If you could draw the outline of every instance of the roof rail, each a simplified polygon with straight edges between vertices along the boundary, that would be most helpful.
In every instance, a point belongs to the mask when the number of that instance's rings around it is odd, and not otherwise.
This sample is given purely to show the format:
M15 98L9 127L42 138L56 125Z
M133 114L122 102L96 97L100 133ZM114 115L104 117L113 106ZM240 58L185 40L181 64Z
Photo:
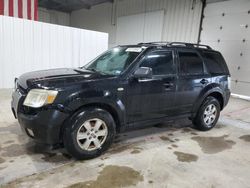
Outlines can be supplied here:
M201 44L190 43L180 42L172 42L167 44L170 46L175 46L173 45L178 46L183 46L195 48L195 47L200 48L212 49L210 46Z
M159 41L157 42L147 42L143 43L145 42L141 43L138 43L138 45L165 45L169 44L169 42Z
M138 45L159 45L174 46L183 46L193 48L200 48L213 49L210 46L206 45L193 43L177 42L172 42L160 41L158 42L152 42L138 43Z

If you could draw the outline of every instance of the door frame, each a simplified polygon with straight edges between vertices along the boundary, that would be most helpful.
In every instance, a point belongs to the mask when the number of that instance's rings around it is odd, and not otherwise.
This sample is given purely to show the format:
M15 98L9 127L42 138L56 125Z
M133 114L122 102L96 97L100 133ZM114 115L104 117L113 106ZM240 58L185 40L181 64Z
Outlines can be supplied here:
M131 81L132 76L133 78L133 73L139 68L143 60L148 54L156 52L170 52L172 53L172 57L173 63L174 74L158 75L154 76L153 74L152 78L146 79L137 80L138 83L143 82L148 82L152 81L157 80L162 83L164 79L171 78L174 80L174 89L169 91L164 91L167 93L172 92L174 96L173 99L173 105L174 107L175 99L175 94L177 87L178 74L177 73L178 68L177 63L176 57L175 50L174 48L163 48L159 49L156 48L152 49L151 49L144 54L143 53L143 57L138 60L131 71L129 73L127 76L126 80L128 85ZM133 122L133 123L138 122L146 121L148 120L144 120L140 121L141 120ZM128 113L126 113L127 115L127 120L129 119L128 117ZM170 117L166 115L166 116L162 118ZM126 105L127 104L130 102L126 101ZM130 123L132 122L128 122L126 123ZM162 119L161 117L160 119ZM149 120L150 122L150 119Z

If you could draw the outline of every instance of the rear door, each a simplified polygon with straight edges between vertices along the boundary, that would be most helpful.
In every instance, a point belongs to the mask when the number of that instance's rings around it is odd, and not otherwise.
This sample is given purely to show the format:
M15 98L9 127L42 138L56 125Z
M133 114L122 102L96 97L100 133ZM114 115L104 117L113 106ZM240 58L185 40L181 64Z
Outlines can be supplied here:
M197 100L203 88L210 82L210 78L208 74L204 72L204 63L200 55L196 50L188 49L179 49L175 52L177 53L178 63L178 77L176 94L175 107L176 113L180 114L189 113L190 113L194 104Z

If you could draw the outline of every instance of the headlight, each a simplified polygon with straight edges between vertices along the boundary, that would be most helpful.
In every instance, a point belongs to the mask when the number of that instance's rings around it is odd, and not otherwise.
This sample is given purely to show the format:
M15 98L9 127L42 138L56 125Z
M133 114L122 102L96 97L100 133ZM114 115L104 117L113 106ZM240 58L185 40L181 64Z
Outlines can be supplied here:
M38 108L43 106L47 104L52 104L54 101L58 93L58 91L49 90L41 89L32 89L28 94L23 104L23 105L35 108Z

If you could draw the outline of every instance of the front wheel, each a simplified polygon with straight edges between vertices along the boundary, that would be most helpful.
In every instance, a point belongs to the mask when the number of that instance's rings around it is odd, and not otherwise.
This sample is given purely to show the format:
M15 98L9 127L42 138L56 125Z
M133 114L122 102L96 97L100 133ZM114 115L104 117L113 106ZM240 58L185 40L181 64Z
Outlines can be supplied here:
M193 124L194 124L196 128L202 131L206 131L212 129L216 124L219 118L220 114L220 105L217 99L213 97L210 96L205 99L198 111L196 116L194 120L193 119Z
M75 115L68 124L64 131L64 135L63 139L65 147L70 154L77 159L89 159L94 158L102 154L106 150L107 150L112 143L115 135L115 124L112 116L106 111L102 109L94 108L90 108L92 109L87 109L80 112Z

